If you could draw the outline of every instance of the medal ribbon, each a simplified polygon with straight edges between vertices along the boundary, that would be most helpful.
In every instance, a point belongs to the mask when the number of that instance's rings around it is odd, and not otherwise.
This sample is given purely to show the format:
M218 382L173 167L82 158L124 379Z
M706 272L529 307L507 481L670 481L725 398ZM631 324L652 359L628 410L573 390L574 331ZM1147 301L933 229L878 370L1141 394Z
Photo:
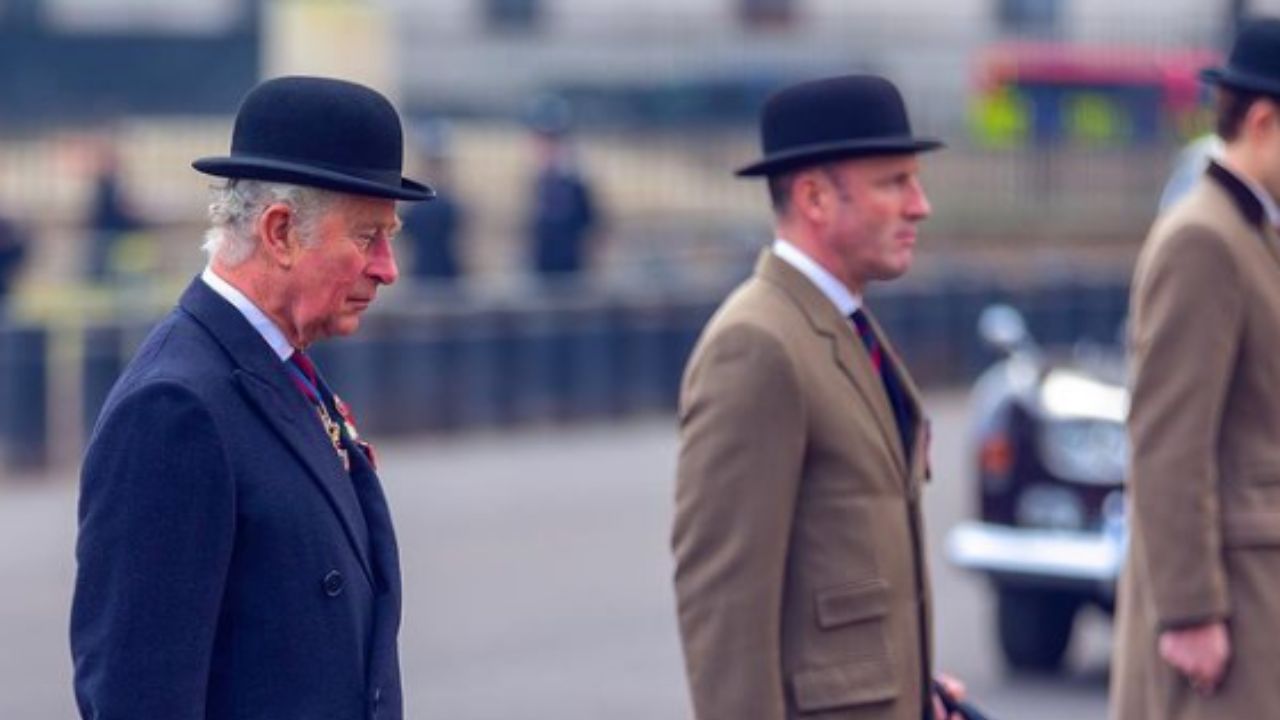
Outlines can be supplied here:
M340 425L333 420L328 408L319 391L318 380L314 365L301 351L295 351L287 364L291 377L299 389L315 408L324 430L342 464L345 471L350 472L350 459L342 441L342 430Z

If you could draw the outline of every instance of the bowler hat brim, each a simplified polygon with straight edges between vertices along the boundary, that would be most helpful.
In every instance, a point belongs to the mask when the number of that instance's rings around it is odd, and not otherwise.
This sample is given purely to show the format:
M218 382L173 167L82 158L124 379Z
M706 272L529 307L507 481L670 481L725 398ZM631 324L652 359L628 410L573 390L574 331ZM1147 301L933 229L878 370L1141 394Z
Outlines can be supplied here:
M1253 92L1275 97L1280 97L1280 80L1265 76L1234 70L1228 67L1214 67L1203 69L1200 73L1200 78L1206 82L1230 88Z
M795 147L769 155L736 171L736 175L740 177L767 176L826 161L859 157L926 152L944 147L944 143L937 139L924 137L899 136L817 143Z
M285 183L314 187L350 194L409 201L421 201L433 199L437 193L430 187L393 173L394 177L377 178L360 176L309 165L249 155L199 158L191 165L202 173L225 178L238 178Z

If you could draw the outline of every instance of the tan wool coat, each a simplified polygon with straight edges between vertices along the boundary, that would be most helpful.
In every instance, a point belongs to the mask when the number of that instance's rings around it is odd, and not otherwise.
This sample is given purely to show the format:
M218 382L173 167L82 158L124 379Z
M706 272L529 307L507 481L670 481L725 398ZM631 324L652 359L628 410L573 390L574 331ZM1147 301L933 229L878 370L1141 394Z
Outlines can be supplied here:
M1157 221L1140 255L1133 288L1131 322L1133 396L1129 424L1132 453L1130 477L1130 550L1120 589L1112 683L1112 717L1116 720L1224 720L1280 717L1280 469L1280 252L1258 201L1238 179L1214 164L1191 195ZM1233 655L1217 694L1200 696L1157 654L1160 631L1216 619L1227 619Z
M875 328L911 399L913 451L907 456L883 384L851 322L802 274L766 250L753 276L729 297L704 330L686 370L680 401L680 446L673 541L679 622L693 706L698 720L920 720L927 717L930 669L930 603L919 497L925 474L925 442L918 392L882 334Z

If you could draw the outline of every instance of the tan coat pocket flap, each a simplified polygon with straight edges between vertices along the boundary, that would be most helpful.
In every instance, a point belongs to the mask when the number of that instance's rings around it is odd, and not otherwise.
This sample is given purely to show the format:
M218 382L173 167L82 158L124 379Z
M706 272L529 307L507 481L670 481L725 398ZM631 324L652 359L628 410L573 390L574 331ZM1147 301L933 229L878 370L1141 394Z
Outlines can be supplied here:
M881 579L869 579L818 591L816 595L816 615L819 626L825 629L883 617L888 613L889 589L887 582Z
M805 712L824 710L893 700L899 694L890 659L886 656L853 661L847 664L811 669L795 673L792 677L792 687L797 708Z

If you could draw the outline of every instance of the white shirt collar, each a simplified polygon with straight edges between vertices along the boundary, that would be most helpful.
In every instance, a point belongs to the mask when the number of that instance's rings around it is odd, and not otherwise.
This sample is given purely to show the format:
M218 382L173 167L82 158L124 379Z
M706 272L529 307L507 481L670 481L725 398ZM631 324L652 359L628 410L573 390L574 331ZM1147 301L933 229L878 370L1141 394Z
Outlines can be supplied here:
M282 361L287 361L294 351L279 327L248 298L240 291L215 273L211 267L206 267L201 275L201 280L216 293L234 306L263 338Z
M861 307L861 297L851 293L847 287L828 271L797 247L786 240L777 237L772 245L772 252L779 258L793 267L811 281L833 304L842 316L849 317Z

